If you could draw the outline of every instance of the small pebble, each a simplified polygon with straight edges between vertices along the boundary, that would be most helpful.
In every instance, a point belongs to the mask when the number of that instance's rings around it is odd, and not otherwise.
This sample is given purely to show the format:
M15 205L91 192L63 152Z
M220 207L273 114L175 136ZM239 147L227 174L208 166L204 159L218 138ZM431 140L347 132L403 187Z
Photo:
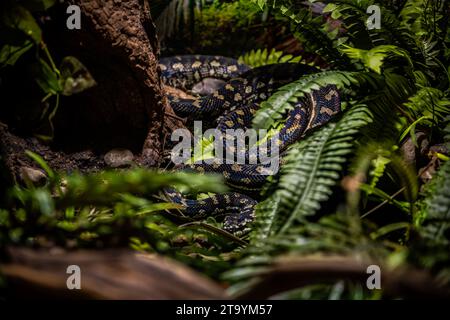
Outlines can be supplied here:
M43 171L29 167L25 166L22 166L19 171L20 176L21 180L25 182L27 180L28 180L37 185L42 185L46 183L47 177L45 173Z
M134 156L132 152L130 150L126 149L113 149L108 152L104 155L104 160L108 167L114 168L127 167L131 166L133 164Z
M208 95L213 93L219 89L227 83L223 80L212 78L205 78L200 82L196 84L192 87L192 93L204 96L204 95Z

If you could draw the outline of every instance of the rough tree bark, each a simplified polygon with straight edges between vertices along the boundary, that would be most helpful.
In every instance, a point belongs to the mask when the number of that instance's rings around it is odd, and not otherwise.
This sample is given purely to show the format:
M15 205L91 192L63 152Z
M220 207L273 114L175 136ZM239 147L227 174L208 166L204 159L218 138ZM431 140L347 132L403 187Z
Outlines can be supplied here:
M98 83L96 87L78 96L69 97L63 111L59 113L57 121L57 130L64 133L59 137L72 136L76 142L84 138L104 148L124 147L132 149L136 152L143 151L143 157L150 165L158 163L161 147L161 140L166 102L161 87L157 65L159 50L155 27L152 21L148 1L144 0L119 1L111 0L103 1L97 0L72 0L68 2L77 5L81 8L82 18L82 30L69 30L60 25L66 20L57 21L59 27L52 26L53 35L49 39L59 42L49 44L60 49L59 56L73 55L79 58L88 68ZM67 14L59 13L58 17L68 18ZM63 11L68 4L63 4Z
M91 150L96 157L91 163L96 163L95 170L104 166L102 154L113 148L128 148L137 156L136 163L147 166L157 166L161 159L164 137L181 124L166 115L172 113L164 94L160 79L160 71L158 67L159 46L154 25L151 16L148 0L70 0L57 5L48 11L49 19L42 19L44 39L54 59L58 63L66 56L75 56L84 64L97 82L96 86L78 94L61 98L60 106L54 120L55 130L55 139L50 151L58 151L56 155L49 152L43 156L55 170L79 169L89 171L85 166L81 168L72 161L73 155L85 150ZM33 128L43 106L38 106L34 109L29 106L42 98L42 94L33 79L25 78L16 65L11 75L14 80L7 79L4 91L17 90L11 94L10 108L4 109L15 114L6 118L10 133L28 131L22 129ZM16 179L20 166L29 162L23 151L30 146L39 152L45 149L39 146L34 148L36 141L29 143L21 138L2 135L0 139L1 158ZM67 15L66 10L69 4L79 5L81 12L81 30L70 30L66 27ZM67 163L72 163L74 168L67 168ZM10 122L15 117L20 120ZM30 119L23 121L28 115ZM27 95L22 94L25 89Z

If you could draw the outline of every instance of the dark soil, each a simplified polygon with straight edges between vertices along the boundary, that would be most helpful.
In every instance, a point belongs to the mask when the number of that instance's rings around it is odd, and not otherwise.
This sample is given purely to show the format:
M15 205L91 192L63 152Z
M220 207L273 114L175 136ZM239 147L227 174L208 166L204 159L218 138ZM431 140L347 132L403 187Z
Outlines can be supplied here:
M29 150L41 156L53 170L63 172L70 173L74 171L79 171L84 173L97 171L106 167L102 154L96 154L89 150L72 153L68 153L52 150L49 146L42 143L37 138L31 137L23 138L10 133L6 125L0 123L0 156L3 160L2 174L10 184L19 181L19 171L21 167L25 166L38 169L39 165L26 155L25 151Z

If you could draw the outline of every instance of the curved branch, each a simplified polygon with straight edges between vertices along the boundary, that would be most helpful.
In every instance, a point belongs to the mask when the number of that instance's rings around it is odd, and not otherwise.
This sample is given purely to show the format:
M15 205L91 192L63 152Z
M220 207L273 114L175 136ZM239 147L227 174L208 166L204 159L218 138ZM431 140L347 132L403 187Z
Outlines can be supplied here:
M365 287L369 275L366 268L370 265L379 265L379 263L372 261L364 261L358 260L352 257L332 256L328 257L319 257L302 257L285 259L281 259L270 268L265 273L260 275L260 281L247 291L234 298L239 299L266 299L279 293L308 285L320 283L332 283L343 279L361 283ZM439 286L433 278L427 273L408 267L394 269L381 265L381 287L386 296L396 297L400 296L410 298L425 298L429 299L434 298L450 298L450 290Z

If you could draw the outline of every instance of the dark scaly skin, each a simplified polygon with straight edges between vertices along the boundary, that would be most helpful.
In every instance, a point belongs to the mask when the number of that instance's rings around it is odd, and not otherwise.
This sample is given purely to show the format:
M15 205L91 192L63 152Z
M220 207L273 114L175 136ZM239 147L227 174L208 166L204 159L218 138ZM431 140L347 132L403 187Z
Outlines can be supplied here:
M194 99L179 99L171 98L171 105L178 115L188 117L192 119L217 118L217 127L223 134L222 142L226 152L237 152L225 141L225 129L250 129L253 116L259 107L259 103L265 100L280 87L299 78L305 74L317 72L315 68L300 64L285 63L265 66L246 71L248 68L229 58L205 56L182 56L160 60L162 75L165 83L185 90L206 77L213 77L221 79L230 79L225 85L212 94ZM279 139L268 141L278 144L281 157L288 146L302 138L310 130L326 123L340 110L340 96L335 86L329 85L313 92L296 103L293 109L288 112L285 122L279 133ZM254 219L254 207L258 202L242 193L219 194L200 200L185 199L180 193L170 189L167 193L172 200L183 205L187 215L192 217L225 216L224 229L238 235L248 231L248 224ZM210 164L202 163L186 165L185 169L195 170L199 172L214 172L222 174L229 185L242 190L259 190L271 174L268 164L248 164L250 154L248 149L245 155L246 164L222 164L214 161Z
M221 88L213 94L195 99L182 99L169 97L171 105L175 112L180 116L198 119L217 117L226 111L235 109L253 102L260 102L266 100L275 90L283 85L298 79L299 75L316 72L316 68L300 64L284 63L282 64L270 65L257 68L244 72L240 75L232 78ZM182 72L172 70L170 66L177 65L188 58L179 59L173 58L171 63L161 68L163 81L168 84L174 84L177 82L172 78ZM197 68L192 68L193 63L189 62L183 69L189 76L200 72L194 69L210 70L214 70L214 74L220 71L228 70L230 65L225 66L220 69L216 68L209 68L196 64ZM183 78L181 88L190 87L203 78L187 76ZM246 67L237 64L233 70L244 71ZM226 63L237 63L235 60L227 58ZM208 58L205 63L209 63L212 58ZM205 74L212 74L213 72L205 72ZM227 79L222 74L221 79ZM160 64L166 60L161 59Z
M247 66L239 63L235 59L219 56L193 55L182 55L173 57L163 58L160 59L159 64L161 70L163 82L167 85L178 88L182 90L187 91L195 84L206 78L214 78L228 81L251 69Z
M224 217L224 229L229 232L238 235L249 231L247 225L254 220L254 208L257 203L257 201L246 195L234 192L219 194L198 200L194 200L183 197L179 192L173 189L166 189L166 195L174 202L183 205L185 214L190 217L195 218L203 218L211 216L218 217L216 218Z
M300 139L311 130L327 122L336 114L340 111L340 101L338 92L334 86L327 86L320 90L314 92L306 99L296 104L293 110L288 112L287 119L284 125L279 132L279 138L274 142L278 144L280 155L293 143ZM241 190L258 190L266 181L268 177L273 174L269 169L270 165L259 164L245 164L241 165L235 164L209 164L202 163L190 165L190 167L200 172L213 172L222 174L229 185ZM251 119L243 122L242 127L238 121L239 117L245 117L246 113L251 114L253 113L243 111L238 114L232 112L226 116L219 122L218 129L222 131L229 127L228 125L223 125L222 122L227 122L231 125L233 122L233 129L240 128L251 123ZM224 139L223 145L227 148L226 139ZM246 163L249 157L247 154L246 159ZM270 143L267 148L270 150Z

